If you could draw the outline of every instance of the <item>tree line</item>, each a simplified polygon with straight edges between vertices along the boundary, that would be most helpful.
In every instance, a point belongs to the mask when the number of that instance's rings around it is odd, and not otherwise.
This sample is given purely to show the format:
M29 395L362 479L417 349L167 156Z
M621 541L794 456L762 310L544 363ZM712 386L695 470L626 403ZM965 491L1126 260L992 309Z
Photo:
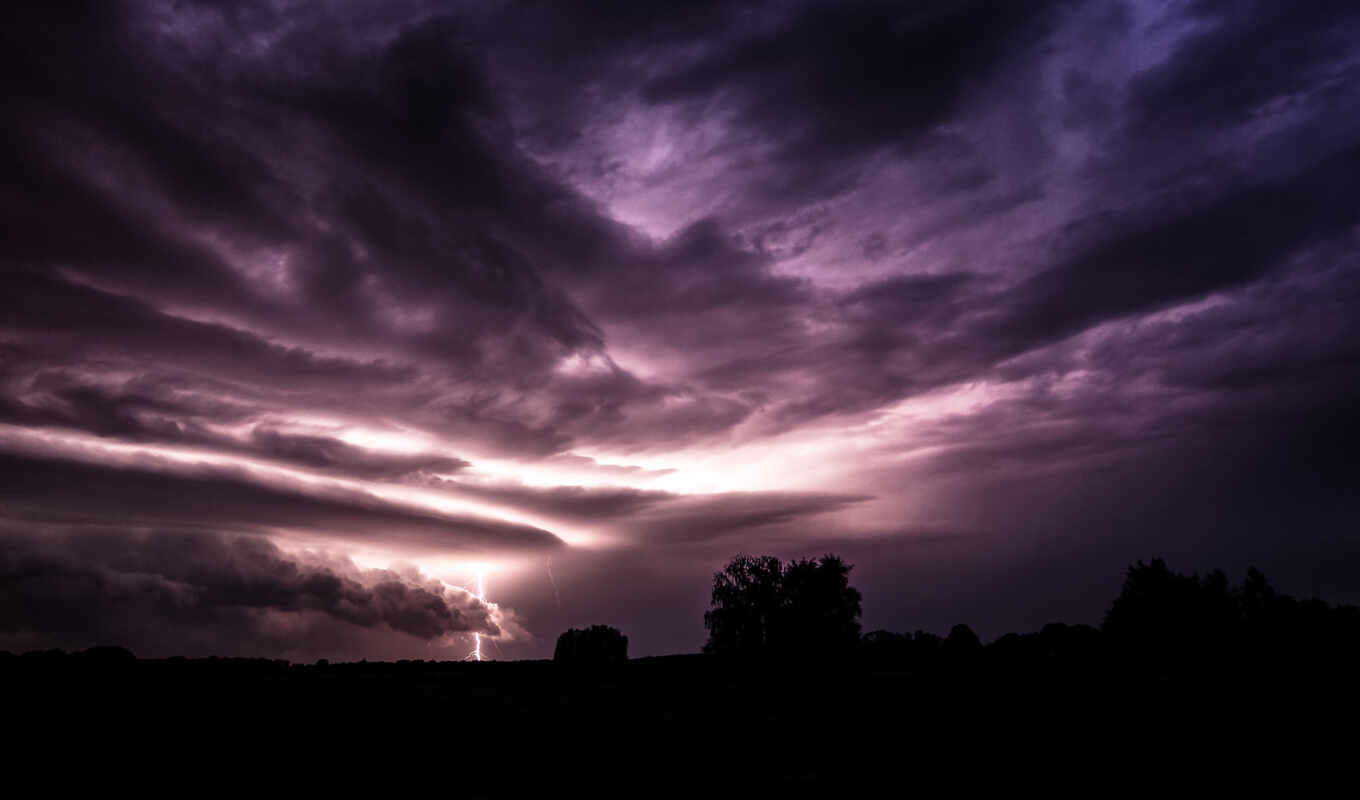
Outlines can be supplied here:
M558 638L552 661L469 664L423 661L292 664L284 660L231 658L140 660L120 647L96 647L79 654L37 650L20 656L0 651L0 672L189 673L199 674L352 671L448 671L530 677L555 674L660 676L852 672L930 677L1023 677L1176 676L1214 674L1283 674L1350 675L1360 668L1360 607L1292 597L1273 588L1264 574L1252 567L1237 585L1220 569L1202 575L1173 572L1161 558L1132 564L1099 626L1053 623L1031 633L1008 633L985 645L968 624L955 625L943 636L922 630L861 632L862 596L850 583L851 565L831 554L784 563L772 556L738 555L713 576L709 607L702 620L708 635L702 654L628 660L628 638L616 628L600 625L566 631Z
M1261 571L1251 567L1241 583L1233 585L1221 569L1203 575L1176 573L1161 558L1131 565L1100 626L1051 624L1032 634L1009 633L986 645L967 624L955 625L945 637L927 632L860 631L861 597L848 583L850 567L834 555L782 565L773 557L738 556L714 576L710 608L704 619L709 635L704 652L733 660L819 666L834 662L851 668L934 676L1001 675L1164 675L1285 672L1348 673L1360 665L1360 607L1334 606L1318 599L1300 600L1275 590Z
M838 670L940 677L1154 675L1303 673L1346 674L1360 666L1360 607L1330 605L1319 599L1300 600L1275 590L1260 570L1250 568L1241 584L1233 584L1221 569L1203 575L1176 573L1161 559L1132 563L1100 626L1052 623L1033 633L1008 633L985 645L968 624L956 624L944 637L930 632L861 631L862 596L849 582L851 566L835 555L783 562L772 556L738 555L713 576L710 606L703 619L708 635L703 654L730 667L771 672ZM558 644L555 662L581 669L626 660L627 638L611 627L595 626L584 631L567 631Z

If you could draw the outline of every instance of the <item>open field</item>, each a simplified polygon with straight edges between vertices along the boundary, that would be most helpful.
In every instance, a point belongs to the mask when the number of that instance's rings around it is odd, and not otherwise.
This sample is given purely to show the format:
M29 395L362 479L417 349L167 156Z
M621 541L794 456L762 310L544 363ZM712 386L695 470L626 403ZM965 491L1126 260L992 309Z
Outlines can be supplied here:
M918 680L899 678L748 680L720 679L577 679L501 676L469 667L448 672L286 671L273 675L12 676L5 683L3 737L9 778L38 775L54 796L107 794L116 788L144 794L221 797L261 793L347 797L435 794L463 797L569 796L614 797L794 797L1085 793L1089 796L1355 796L1360 789L1360 684L1331 681L1088 681Z

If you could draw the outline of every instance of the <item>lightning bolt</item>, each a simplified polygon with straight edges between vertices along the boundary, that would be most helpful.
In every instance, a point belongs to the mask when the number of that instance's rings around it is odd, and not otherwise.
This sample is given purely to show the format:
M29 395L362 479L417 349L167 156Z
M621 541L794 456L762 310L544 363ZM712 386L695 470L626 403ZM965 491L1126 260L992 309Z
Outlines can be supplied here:
M559 589L551 569L551 558L545 559L547 576L552 586L557 606L560 610L561 606Z
M482 653L482 641L480 632L474 632L474 649L463 658L464 661L475 661L479 662L483 660ZM476 590L473 594L481 603L486 604L484 578L483 573L479 570L476 574L475 578ZM472 591L466 587L458 587L470 592Z

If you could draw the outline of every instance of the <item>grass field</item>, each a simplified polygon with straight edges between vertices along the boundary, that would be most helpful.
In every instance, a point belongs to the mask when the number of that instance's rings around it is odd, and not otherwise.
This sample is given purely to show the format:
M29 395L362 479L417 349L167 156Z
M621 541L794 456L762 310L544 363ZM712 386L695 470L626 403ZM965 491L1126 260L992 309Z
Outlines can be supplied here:
M354 671L341 674L25 678L7 683L4 734L12 779L29 772L50 783L52 796L108 794L116 790L193 797L273 795L357 797L412 796L770 797L1032 795L1079 792L1091 796L1356 796L1360 788L1360 692L1354 684L1333 682L1193 681L960 681L883 678L819 680L613 680L479 677L475 673L392 675Z

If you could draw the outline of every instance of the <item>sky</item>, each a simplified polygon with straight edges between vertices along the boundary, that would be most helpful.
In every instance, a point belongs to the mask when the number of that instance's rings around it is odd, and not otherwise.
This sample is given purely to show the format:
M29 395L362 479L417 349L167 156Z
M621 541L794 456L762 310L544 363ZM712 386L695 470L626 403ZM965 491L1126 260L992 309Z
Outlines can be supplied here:
M548 657L561 630L599 623L621 628L634 656L698 650L712 574L737 553L845 557L864 599L864 629L945 631L963 621L987 638L1056 621L1098 623L1132 560L1163 557L1178 571L1260 568L1285 592L1360 602L1360 6L1345 1L1093 0L742 3L102 0L12 8L0 33L5 103L0 116L0 650L123 644L141 655L458 659L481 637L488 658Z

